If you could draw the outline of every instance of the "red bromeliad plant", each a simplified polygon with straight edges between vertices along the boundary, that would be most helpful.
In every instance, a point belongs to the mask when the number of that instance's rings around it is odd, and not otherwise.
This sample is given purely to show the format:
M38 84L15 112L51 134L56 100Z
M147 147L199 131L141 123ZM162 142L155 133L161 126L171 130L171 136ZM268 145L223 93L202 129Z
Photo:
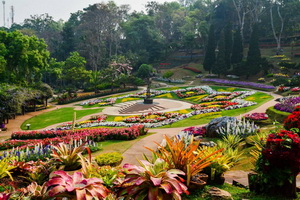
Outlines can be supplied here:
M51 197L69 197L72 199L82 200L103 199L108 195L110 191L103 185L103 181L102 180L97 178L93 178L85 179L82 173L78 172L75 172L72 176L68 174L64 171L57 171L53 174L57 175L47 182L47 187L51 188L47 194Z
M297 111L295 111L291 114L285 119L284 124L285 129L290 130L293 128L300 129L300 113L298 105L295 109Z
M181 193L189 194L187 187L183 184L184 180L177 175L184 175L185 173L180 170L176 169L172 169L168 170L167 164L163 159L158 159L152 164L144 160L140 161L141 166L126 164L125 163L124 168L128 170L128 172L123 183L121 185L121 191L119 192L119 196L129 196L134 199L147 200L159 200L163 199L176 200L181 200Z

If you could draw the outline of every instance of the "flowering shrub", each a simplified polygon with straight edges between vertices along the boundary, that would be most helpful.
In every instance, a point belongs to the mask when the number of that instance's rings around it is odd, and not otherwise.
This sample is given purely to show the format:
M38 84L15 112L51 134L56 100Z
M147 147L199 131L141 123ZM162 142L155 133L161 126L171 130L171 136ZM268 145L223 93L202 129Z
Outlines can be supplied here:
M284 127L285 129L290 130L293 128L295 128L300 129L300 115L299 106L297 106L296 109L298 111L295 111L286 118L284 122Z
M283 98L281 102L276 104L276 105L273 107L277 110L285 112L289 112L291 113L293 112L296 105L300 103L300 97L298 96L290 96L292 97Z
M244 115L245 119L249 120L258 121L262 120L266 120L268 119L268 115L265 113L254 113L250 114Z
M266 141L266 144L263 148L259 157L257 161L255 170L258 174L251 181L260 185L255 189L260 192L284 195L288 197L296 197L296 177L300 170L300 137L295 133L291 131L281 130L281 131L274 133L269 134Z

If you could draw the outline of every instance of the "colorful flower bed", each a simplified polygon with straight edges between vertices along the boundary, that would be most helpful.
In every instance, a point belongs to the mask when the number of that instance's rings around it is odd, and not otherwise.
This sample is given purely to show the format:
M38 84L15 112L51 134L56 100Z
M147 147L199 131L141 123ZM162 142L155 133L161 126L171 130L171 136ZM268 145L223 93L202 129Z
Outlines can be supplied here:
M287 97L282 99L280 103L278 103L273 107L277 110L285 112L290 112L291 114L294 110L296 105L300 103L300 96L290 96L292 97Z
M12 139L19 140L20 144L21 143L25 142L22 140L34 139L38 139L61 138L73 136L72 137L86 138L86 137L92 140L96 141L100 141L103 139L117 139L120 137L127 139L134 139L140 135L143 135L147 133L147 130L145 130L143 125L136 125L128 128L119 128L111 129L107 128L87 129L83 129L75 130L74 132L69 130L55 130L33 131L28 131L14 132L11 136ZM36 140L32 140L33 143ZM10 140L11 141L15 142L16 141ZM21 145L17 145L17 146L21 146L22 144ZM10 141L5 141L8 142Z
M265 84L249 82L239 81L234 81L221 79L217 79L205 78L207 79L202 79L202 81L207 82L211 82L227 85L232 85L241 86L257 88L272 90L276 88L275 87L270 85L265 85Z
M96 105L102 106L106 106L110 105L110 106L114 104L115 102L115 100L113 99L94 99L96 100L91 100L85 101L80 104L81 106L86 105L92 106L98 104Z
M106 121L107 117L106 115L94 115L96 116L91 116L89 120L82 121L78 122L75 123L74 128L78 128L87 127L91 124L98 123ZM73 122L66 122L68 123L64 123L61 125L57 126L58 129L63 130L67 130L71 129L73 124L71 123Z
M209 109L215 107L221 108L224 109L230 106L237 105L239 104L235 102L223 101L219 101L221 102L214 102L206 103L196 104L191 106L191 109L198 110Z
M257 121L266 120L268 119L268 115L265 113L254 113L250 114L244 115L245 119L250 120Z
M176 90L175 94L180 98L185 98L198 95L205 94L206 92L200 88L186 88L188 89Z
M237 97L243 93L244 92L231 92L233 93L227 92L219 92L217 93L211 94L208 96L200 100L202 101L200 102L220 101L227 101Z
M169 113L155 112L152 112L138 116L130 117L124 119L123 122L128 123L155 123L164 121L168 119L175 118L176 118L182 115L183 114L177 113Z

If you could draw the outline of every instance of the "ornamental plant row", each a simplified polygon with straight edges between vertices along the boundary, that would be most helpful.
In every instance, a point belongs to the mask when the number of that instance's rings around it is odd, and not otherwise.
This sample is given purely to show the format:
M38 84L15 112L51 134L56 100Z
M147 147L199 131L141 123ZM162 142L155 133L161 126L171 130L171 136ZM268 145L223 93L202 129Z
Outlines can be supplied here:
M13 139L21 140L30 139L36 139L53 138L57 137L74 136L79 136L96 138L111 139L117 139L121 138L125 140L127 139L128 140L137 138L139 135L143 135L147 133L147 131L144 127L143 125L135 125L137 126L133 126L126 128L117 128L111 129L107 128L87 129L83 129L75 130L74 132L70 130L54 130L32 131L26 131L14 132L11 137ZM101 141L101 139L98 140Z

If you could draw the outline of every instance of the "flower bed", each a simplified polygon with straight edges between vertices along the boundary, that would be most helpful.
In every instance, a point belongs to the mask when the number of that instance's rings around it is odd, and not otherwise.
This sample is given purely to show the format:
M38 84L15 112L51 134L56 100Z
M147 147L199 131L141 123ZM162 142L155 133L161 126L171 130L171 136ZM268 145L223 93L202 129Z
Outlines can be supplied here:
M202 101L200 102L220 101L227 101L237 97L243 93L241 92L231 92L233 93L227 92L219 92L217 93L211 94L208 96L200 100Z
M219 108L224 109L230 106L237 105L239 104L235 102L223 101L219 101L221 102L212 102L208 103L196 104L191 106L191 109L198 110L209 109L214 107L218 107Z
M66 136L76 136L85 138L86 137L93 139L94 138L108 138L115 139L119 137L117 136L123 135L128 139L134 139L140 135L142 135L146 133L148 131L144 131L144 126L140 125L136 125L129 128L121 128L111 129L107 128L89 129L85 129L75 130L74 132L69 130L55 130L33 131L28 131L14 132L11 137L13 139L19 140L20 144L21 143L26 139L38 139L53 138L58 137L62 138ZM32 140L33 143L36 140ZM21 146L22 144L21 145L17 145L17 146Z
M115 102L115 100L113 99L94 99L96 100L92 100L86 101L80 104L81 106L86 105L92 106L98 104L100 106L106 106L110 105L110 106L114 104Z
M291 113L293 112L296 105L300 103L300 97L298 96L293 96L291 97L283 98L282 102L278 103L274 106L275 109L281 111L285 112L289 112Z
M204 136L206 132L206 128L204 127L188 127L188 128L181 130L184 132L188 134L191 134L195 136Z
M240 81L236 81L221 79L217 79L205 78L207 79L202 79L202 81L207 82L212 82L221 84L226 85L242 86L247 87L257 88L271 90L275 89L275 87L270 85L267 85L259 83L248 82Z
M175 93L179 98L185 98L198 95L205 94L206 92L200 88L188 88L186 89L176 90Z
M113 94L124 92L133 91L138 89L136 88L128 88L124 89L119 89L114 91L108 90L110 91L103 91L103 92L92 95L88 95L84 96L70 98L60 99L58 102L58 104L62 105L63 104L73 103L74 102L88 99L104 96L108 95Z
M268 119L268 115L265 113L254 113L250 114L244 115L245 119L250 120L257 121L266 120Z
M175 118L180 116L183 114L177 113L167 113L155 112L151 113L152 112L145 114L139 116L129 117L123 120L123 122L128 123L155 123L164 121L168 119Z

